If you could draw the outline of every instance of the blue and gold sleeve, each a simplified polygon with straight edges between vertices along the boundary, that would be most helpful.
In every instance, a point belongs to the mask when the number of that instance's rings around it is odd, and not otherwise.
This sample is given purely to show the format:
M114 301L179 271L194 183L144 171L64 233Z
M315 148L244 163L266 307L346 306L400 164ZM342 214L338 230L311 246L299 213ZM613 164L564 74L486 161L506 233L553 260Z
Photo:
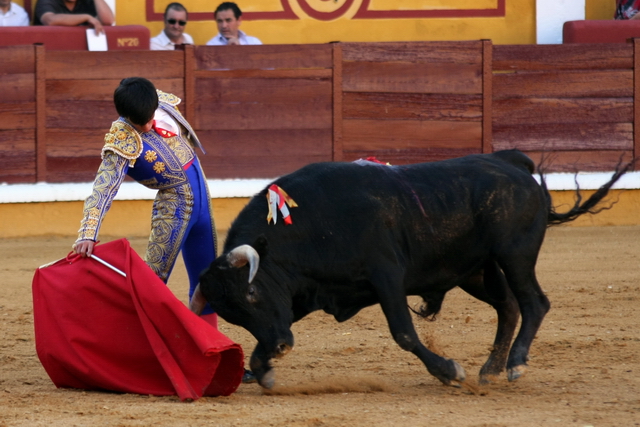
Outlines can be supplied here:
M77 241L84 240L90 240L97 241L99 230L104 217L111 206L112 202L126 175L130 161L111 151L104 151L103 158L94 181L92 193L85 201L83 215Z

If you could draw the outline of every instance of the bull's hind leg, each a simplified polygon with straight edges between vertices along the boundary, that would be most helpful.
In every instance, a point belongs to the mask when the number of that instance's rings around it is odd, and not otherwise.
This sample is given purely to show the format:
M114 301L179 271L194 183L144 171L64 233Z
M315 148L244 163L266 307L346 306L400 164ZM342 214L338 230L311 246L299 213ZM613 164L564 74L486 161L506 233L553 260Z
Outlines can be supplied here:
M401 348L414 354L424 363L429 373L436 377L445 385L459 386L465 379L465 373L462 367L453 360L444 358L432 352L423 345L416 333L407 304L406 296L402 287L401 273L395 274L388 271L380 270L372 276L376 278L372 282L378 295L381 307L387 319L392 337Z
M476 298L491 305L496 310L498 318L498 325L492 350L488 359L480 370L480 383L485 384L492 382L505 368L510 347L515 331L519 317L518 303L509 288L503 273L494 261L490 261L485 264L483 274L474 277L467 284L459 286L465 291Z
M510 351L507 363L507 371L509 382L517 379L525 372L528 359L529 349L544 318L550 307L549 301L540 287L535 275L535 262L519 259L506 263L503 268L509 286L519 304L522 320L520 329Z

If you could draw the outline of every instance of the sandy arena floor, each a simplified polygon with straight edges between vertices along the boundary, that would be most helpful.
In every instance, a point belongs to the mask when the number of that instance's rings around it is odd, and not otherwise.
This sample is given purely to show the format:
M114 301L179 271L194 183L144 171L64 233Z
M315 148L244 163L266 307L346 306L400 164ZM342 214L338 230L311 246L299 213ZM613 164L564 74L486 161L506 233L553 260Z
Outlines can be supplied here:
M553 304L533 344L528 374L512 384L503 377L498 383L485 387L477 386L477 375L488 354L497 321L493 310L456 289L448 294L437 322L414 319L420 336L435 349L456 360L467 370L469 387L458 389L442 386L412 354L404 352L393 342L378 305L367 309L341 325L324 313L314 313L293 326L297 345L291 353L276 362L277 387L272 394L265 394L258 385L243 385L230 397L200 399L188 404L177 398L55 389L35 354L31 292L31 281L36 267L67 255L73 238L69 237L6 239L0 242L0 268L3 277L0 289L0 426L203 426L395 426L640 426L640 226L613 227L555 227L548 232L538 264L538 279ZM247 356L256 342L247 332L221 321L221 330L244 347ZM186 275L181 264L176 269L169 286L182 301L186 300ZM144 253L145 239L132 239L131 243L138 253Z

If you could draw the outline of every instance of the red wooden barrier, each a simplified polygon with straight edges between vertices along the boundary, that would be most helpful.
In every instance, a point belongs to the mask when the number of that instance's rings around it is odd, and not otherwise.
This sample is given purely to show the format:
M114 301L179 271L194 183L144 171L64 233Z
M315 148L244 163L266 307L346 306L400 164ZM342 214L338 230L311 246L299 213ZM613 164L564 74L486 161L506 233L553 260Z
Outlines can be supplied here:
M274 178L311 162L354 159L371 156L396 164L428 161L507 148L520 148L539 162L541 152L554 153L553 171L612 170L621 157L628 159L639 154L640 109L634 106L640 96L640 44L491 45L490 41L461 42L373 43L342 43L321 45L209 46L189 46L177 51L116 51L101 52L51 51L42 46L0 47L3 90L0 99L0 182L75 182L92 180L98 165L104 134L117 117L112 101L113 91L122 77L146 76L158 87L184 99L180 107L195 128L208 153L200 158L208 178Z
M67 27L63 26L23 26L21 27L0 27L0 46L9 46L43 44L47 50L88 50L86 35L86 26ZM150 33L147 27L140 25L129 25L125 26L104 26L109 50L148 50L150 45Z

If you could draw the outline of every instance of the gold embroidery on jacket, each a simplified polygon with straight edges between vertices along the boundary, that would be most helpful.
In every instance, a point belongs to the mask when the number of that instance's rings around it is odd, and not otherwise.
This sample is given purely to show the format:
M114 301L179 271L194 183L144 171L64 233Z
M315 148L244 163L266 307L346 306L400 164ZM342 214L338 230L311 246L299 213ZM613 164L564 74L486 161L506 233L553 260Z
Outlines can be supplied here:
M156 152L151 150L147 150L149 151L146 151L144 157L147 162L151 163L157 160L157 156L158 157Z
M173 94L164 92L158 89L156 89L157 94L158 96L159 102L163 102L173 105L171 106L176 106L181 103L181 98L180 98Z
M113 199L125 176L125 171L128 160L112 152L107 152L103 154L103 159L96 176L92 193L86 200L84 206L84 212L77 240L97 240L99 230L102 220L112 204Z
M151 177L149 179L138 181L142 184L153 189L162 189L174 187L183 184L187 182L186 173L182 167L195 157L195 153L180 136L169 138L163 138L155 133L146 135L144 141L148 148L145 152L145 160L150 162L155 173L161 175L164 181ZM152 151L155 155L154 161L149 161L153 156L146 157Z
M173 137L164 140L171 149L175 155L179 158L181 164L184 165L192 161L195 156L194 150L189 146L187 144L183 138L177 136Z
M180 245L183 239L193 211L194 195L190 185L185 185L158 192L154 204L151 222L151 232L145 257L145 261L160 278L166 282L170 269L174 264L180 250Z
M162 174L165 170L165 164L162 162L156 162L153 167L154 171L159 174Z
M111 151L129 160L129 165L133 166L136 160L141 154L143 147L142 140L138 132L129 124L120 120L113 122L109 132L105 136L102 152L103 159L106 151Z

